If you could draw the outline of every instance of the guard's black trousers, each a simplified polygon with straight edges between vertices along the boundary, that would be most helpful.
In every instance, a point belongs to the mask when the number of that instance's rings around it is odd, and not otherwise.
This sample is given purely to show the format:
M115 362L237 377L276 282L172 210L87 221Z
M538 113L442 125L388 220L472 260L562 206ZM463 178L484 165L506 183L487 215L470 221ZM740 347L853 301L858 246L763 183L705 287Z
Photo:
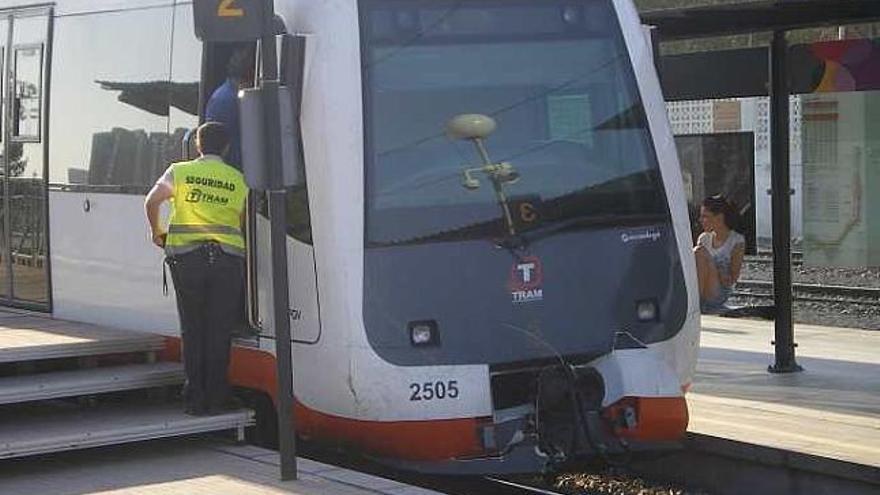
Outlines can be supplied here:
M240 306L242 298L243 259L223 252L218 244L208 243L194 251L168 258L174 284L182 333L184 363L186 376L183 396L187 410L200 412L223 408L231 398L227 375L232 331L240 324Z

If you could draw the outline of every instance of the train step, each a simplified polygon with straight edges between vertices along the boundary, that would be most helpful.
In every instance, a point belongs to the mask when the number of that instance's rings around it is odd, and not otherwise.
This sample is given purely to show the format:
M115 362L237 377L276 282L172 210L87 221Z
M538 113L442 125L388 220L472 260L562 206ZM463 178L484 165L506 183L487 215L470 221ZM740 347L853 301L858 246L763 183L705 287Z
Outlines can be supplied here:
M70 371L52 372L0 378L0 404L10 404L89 395L181 384L184 380L183 366L179 363L165 362L93 368Z
M114 329L53 319L42 316L26 315L0 316L0 363L11 363L123 353L158 352L164 348L165 339L162 335Z
M56 407L34 407L30 409L12 408L0 411L0 459L5 459L156 439L232 430L237 431L239 440L243 440L244 429L254 423L254 413L249 410L239 410L212 416L190 416L183 413L181 404L122 404L103 405L92 408L80 408L63 404Z

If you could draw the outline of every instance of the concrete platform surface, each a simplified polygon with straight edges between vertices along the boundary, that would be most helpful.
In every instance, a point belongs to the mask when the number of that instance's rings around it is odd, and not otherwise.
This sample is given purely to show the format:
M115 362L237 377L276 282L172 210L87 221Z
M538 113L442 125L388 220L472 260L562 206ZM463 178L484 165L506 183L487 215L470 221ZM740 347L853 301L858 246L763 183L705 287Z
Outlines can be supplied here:
M4 459L119 444L213 432L239 430L243 433L244 429L254 423L254 412L245 409L208 416L191 416L183 413L181 404L171 403L153 403L103 404L89 408L79 408L70 403L48 404L28 404L21 407L0 409L0 460Z
M805 325L797 325L795 331L798 361L805 371L791 374L770 374L766 367L773 362L773 322L746 320L704 316L697 375L688 399L691 415L689 431L695 433L852 463L880 470L880 332Z
M41 457L0 462L0 492L4 495L83 495L90 494L113 495L203 495L245 494L252 495L294 494L299 495L431 495L435 492L301 458L297 461L300 475L297 481L281 482L279 478L278 453L253 446L231 444L208 437L158 441Z
M164 337L154 334L122 330L56 319L41 314L1 310L0 315L0 363L20 362L34 360L86 356L124 352L158 351L164 348Z

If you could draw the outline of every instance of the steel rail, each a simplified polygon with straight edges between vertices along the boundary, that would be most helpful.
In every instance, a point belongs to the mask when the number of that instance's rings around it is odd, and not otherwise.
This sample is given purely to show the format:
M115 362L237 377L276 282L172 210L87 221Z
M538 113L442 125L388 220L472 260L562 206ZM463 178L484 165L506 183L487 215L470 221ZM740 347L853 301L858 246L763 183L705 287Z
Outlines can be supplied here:
M798 283L793 285L796 300L822 302L844 302L856 304L875 305L880 305L880 288L842 286L832 285ZM768 281L750 280L741 280L737 284L734 294L740 296L764 298L772 298L772 292L751 292L751 290L772 291L773 283Z
M488 482L513 490L513 493L520 494L554 495L562 495L564 492L553 491L542 488L524 484L490 476L483 477L483 479Z

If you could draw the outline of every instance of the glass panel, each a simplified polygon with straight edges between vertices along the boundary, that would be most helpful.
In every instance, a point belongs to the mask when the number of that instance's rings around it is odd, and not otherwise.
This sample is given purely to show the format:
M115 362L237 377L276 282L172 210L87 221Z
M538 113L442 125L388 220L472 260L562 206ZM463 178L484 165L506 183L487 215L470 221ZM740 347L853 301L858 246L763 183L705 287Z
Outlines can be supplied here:
M48 304L47 263L47 238L45 184L42 177L29 178L19 177L9 179L9 206L11 214L10 223L11 260L13 268L13 294L15 299L42 304Z
M455 115L480 113L494 117L498 128L484 141L492 163L509 162L519 180L504 180L503 191L510 199L511 212L526 204L537 209L541 224L571 222L586 225L625 217L635 222L664 220L667 211L641 103L619 25L609 1L553 2L525 5L501 0L465 6L460 2L415 3L422 9L398 2L373 1L364 16L367 148L367 242L377 244L417 242L450 238L491 238L506 232L494 180L484 171L464 171L484 165L474 143L448 137L446 126Z
M199 121L198 111L199 103L199 82L201 75L201 62L202 44L195 36L193 28L193 8L189 5L175 6L174 16L173 53L171 64L170 108L169 118L170 122L171 138L173 146L166 157L166 165L184 158L182 142L187 130L197 128Z
M7 235L7 211L5 199L6 197L6 184L4 179L0 184L0 298L7 299L10 294L9 288L12 274L9 268L9 261Z
M6 95L5 91L6 87L6 51L5 44L7 40L7 31L6 26L9 24L5 20L0 23L3 27L0 30L0 53L0 144L5 140L5 103ZM0 147L0 154L2 154L2 147Z
M93 14L56 18L54 28L53 73L57 75L52 88L52 109L49 175L50 183L101 186L125 186L133 192L143 193L164 170L169 151L180 146L169 134L169 80L172 7L155 9Z
M6 206L6 171L7 153L4 145L6 138L5 133L6 129L4 117L5 113L6 65L6 45L8 38L8 22L5 17L0 22L0 89L0 122L2 129L0 145L0 299L7 299L10 293L9 288L11 273L9 269L9 263L7 235L6 227L8 218L8 214Z
M13 118L13 137L19 137L29 140L39 141L41 133L41 118L43 47L39 45L26 47L16 47L14 54L14 73L15 78Z
M44 16L14 18L13 31L13 64L18 111L12 123L18 133L8 144L9 153L8 186L10 261L13 268L12 295L15 300L45 305L49 302L47 255L48 251L44 144L38 142L41 132L44 93L42 82L44 78L43 46L48 26L48 18Z

